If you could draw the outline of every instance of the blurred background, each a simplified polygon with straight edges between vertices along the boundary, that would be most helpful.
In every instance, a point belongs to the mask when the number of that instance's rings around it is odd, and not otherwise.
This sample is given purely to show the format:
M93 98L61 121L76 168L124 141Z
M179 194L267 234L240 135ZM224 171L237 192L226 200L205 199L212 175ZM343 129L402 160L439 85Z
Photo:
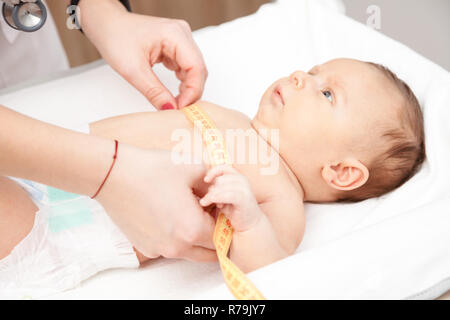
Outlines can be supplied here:
M315 0L311 1L340 1L346 8L346 14L354 19L366 24L370 15L367 11L370 6L378 6L380 15L380 27L379 31L394 39L403 43L444 68L450 71L450 7L450 0ZM215 25L256 12L260 6L273 0L130 0L133 12L163 17L183 19L190 23L192 31L210 25ZM46 0L54 18L61 38L72 67L84 64L99 59L100 55L85 37L77 30L71 30L66 27L66 0Z

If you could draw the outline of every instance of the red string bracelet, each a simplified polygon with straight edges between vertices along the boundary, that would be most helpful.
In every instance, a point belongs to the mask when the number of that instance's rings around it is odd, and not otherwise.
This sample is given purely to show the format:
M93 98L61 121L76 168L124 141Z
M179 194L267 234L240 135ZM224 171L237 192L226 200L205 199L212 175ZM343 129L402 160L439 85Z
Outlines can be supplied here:
M97 191L91 198L92 199L94 199L98 194L102 188L109 176L115 163L117 156L118 146L118 142L117 140L113 140L115 141L115 152L114 154L112 163L106 176L103 181L99 187Z

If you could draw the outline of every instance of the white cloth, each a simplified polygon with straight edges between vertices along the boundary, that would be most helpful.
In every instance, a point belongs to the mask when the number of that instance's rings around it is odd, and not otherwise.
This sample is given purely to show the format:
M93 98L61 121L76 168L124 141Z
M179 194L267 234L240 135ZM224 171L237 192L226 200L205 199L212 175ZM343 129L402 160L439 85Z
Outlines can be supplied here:
M69 68L68 61L63 47L61 43L52 17L50 12L47 7L47 19L44 25L40 30L30 33L17 31L9 26L4 20L2 15L0 15L0 88L6 87L23 81L55 72L65 70ZM0 6L4 3L0 1Z

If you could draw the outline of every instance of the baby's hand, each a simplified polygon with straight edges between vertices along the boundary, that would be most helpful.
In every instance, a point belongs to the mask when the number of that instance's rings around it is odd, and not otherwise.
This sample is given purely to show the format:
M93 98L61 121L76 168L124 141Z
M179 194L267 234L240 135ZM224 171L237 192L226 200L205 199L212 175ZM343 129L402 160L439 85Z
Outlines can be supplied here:
M212 203L216 203L216 205L220 210L230 221L235 231L240 232L245 231L255 226L263 214L257 203L256 199L252 192L249 184L245 177L236 170L231 165L219 165L211 168L207 173L204 179L205 183L212 183L208 190L207 194L200 200L200 204L205 207Z

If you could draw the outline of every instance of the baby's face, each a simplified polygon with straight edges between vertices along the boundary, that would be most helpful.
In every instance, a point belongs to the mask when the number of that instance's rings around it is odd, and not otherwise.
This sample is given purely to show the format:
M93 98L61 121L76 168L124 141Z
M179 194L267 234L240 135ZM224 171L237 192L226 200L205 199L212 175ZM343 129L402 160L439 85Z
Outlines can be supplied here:
M336 59L315 67L308 72L296 71L289 76L278 80L269 87L262 97L258 112L252 122L256 129L279 129L279 153L300 180L314 180L310 173L315 171L320 179L320 170L327 165L332 166L343 160L353 158L364 163L368 163L375 147L372 140L379 124L395 118L395 111L393 107L393 91L381 74L371 66L363 62L349 59Z

